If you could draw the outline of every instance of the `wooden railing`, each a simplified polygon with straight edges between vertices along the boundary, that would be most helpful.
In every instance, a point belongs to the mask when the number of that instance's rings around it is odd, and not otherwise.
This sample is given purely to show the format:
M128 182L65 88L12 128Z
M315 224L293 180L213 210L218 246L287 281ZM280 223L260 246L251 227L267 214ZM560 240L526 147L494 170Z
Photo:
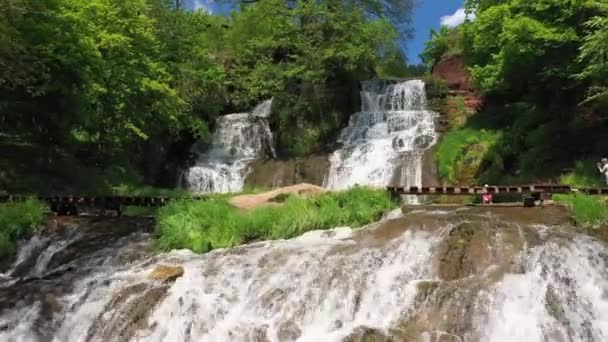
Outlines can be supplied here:
M385 188L394 195L439 195L456 196L477 195L485 192L493 194L519 194L528 195L538 199L548 197L545 195L574 193L578 192L593 195L608 195L608 188L576 188L565 185L525 185L523 186L488 186L430 187L424 186L416 187L389 186ZM60 215L77 215L80 208L88 207L99 208L102 215L107 210L116 211L120 216L122 207L127 206L152 207L160 207L166 205L172 201L185 199L196 200L204 200L208 198L204 196L180 197L146 196L82 196L65 195L61 196L39 196L38 199L49 204L52 211ZM9 195L0 195L0 202L9 202L24 201L31 196Z
M493 194L531 194L535 193L562 194L578 192L593 195L608 195L608 188L576 188L565 185L525 185L523 186L470 186L448 187L425 187L427 186L415 187L388 186L387 190L393 193L403 195L470 195L481 194L485 192Z
M143 196L80 196L64 195L62 196L38 196L37 198L42 201L48 203L51 210L60 215L78 215L79 208L90 207L101 209L100 214L104 214L108 210L116 211L119 216L121 213L121 208L125 206L152 207L159 207L164 206L172 201L185 199L194 200L204 200L208 198L203 196L183 197ZM17 202L24 201L32 197L31 196L17 195L0 195L0 202Z

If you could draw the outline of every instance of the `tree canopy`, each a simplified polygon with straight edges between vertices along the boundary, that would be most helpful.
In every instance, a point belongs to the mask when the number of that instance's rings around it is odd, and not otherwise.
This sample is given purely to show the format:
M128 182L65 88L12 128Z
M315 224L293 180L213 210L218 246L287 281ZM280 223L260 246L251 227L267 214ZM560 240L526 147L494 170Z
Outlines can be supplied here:
M478 164L487 168L478 174L490 177L481 180L495 182L497 177L519 179L525 175L547 177L549 173L560 173L561 169L586 164L585 158L597 158L605 153L608 143L604 134L608 124L608 4L602 0L467 0L466 9L475 13L475 19L455 28L445 28L433 33L422 56L427 64L432 65L451 51L461 55L470 73L473 86L486 99L484 108L467 126L451 135L450 144L479 152L479 146L471 146L469 139L483 137L483 132L492 132L501 139L479 142L489 147ZM453 141L460 139L458 145ZM594 170L592 162L589 169Z
M359 80L391 72L390 64L400 73L406 72L404 55L400 45L400 33L407 32L412 2L391 0L307 1L263 0L245 5L228 17L212 15L202 11L184 11L181 2L169 0L0 0L0 121L4 132L26 135L35 141L77 149L88 149L103 157L135 150L154 137L187 132L205 138L218 114L249 109L256 102L275 96L277 105L271 120L274 130L290 128L299 130L305 138L294 140L294 134L277 135L285 153L306 153L318 148L323 137L335 132L355 105L349 100Z

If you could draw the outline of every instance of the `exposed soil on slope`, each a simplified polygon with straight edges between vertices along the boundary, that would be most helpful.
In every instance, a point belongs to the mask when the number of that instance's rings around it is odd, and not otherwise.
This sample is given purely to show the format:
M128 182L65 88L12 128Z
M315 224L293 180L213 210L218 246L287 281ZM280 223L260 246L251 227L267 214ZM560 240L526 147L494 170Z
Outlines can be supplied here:
M230 204L237 208L241 209L248 210L263 206L280 205L280 203L284 201L286 197L292 195L306 197L322 193L327 190L323 188L315 185L305 183L296 185L285 187L262 193L256 194L235 196L229 200Z

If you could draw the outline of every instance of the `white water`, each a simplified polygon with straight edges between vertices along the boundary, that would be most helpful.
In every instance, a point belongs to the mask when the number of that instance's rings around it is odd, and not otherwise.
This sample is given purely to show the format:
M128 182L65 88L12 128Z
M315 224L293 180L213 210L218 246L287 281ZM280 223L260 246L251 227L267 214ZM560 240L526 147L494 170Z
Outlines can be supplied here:
M408 215L420 215L426 219L391 238L375 240L372 233L382 227L376 224L363 231L340 228L323 232L310 232L292 240L261 242L229 250L219 250L200 256L184 250L124 263L119 255L143 248L139 237L130 244L124 239L93 253L79 266L90 265L92 272L58 281L42 281L39 291L24 287L25 292L52 292L67 285L56 299L61 308L48 322L41 318L49 315L42 301L24 302L0 314L0 341L23 342L117 341L121 332L129 326L143 299L155 291L166 293L147 310L147 319L130 337L129 341L273 341L340 341L363 327L386 331L401 327L402 323L424 311L426 305L441 305L441 327L423 329L414 335L421 341L519 342L570 341L600 342L608 340L608 250L606 245L580 235L546 234L542 243L522 249L513 261L510 272L486 286L484 276L493 266L471 277L442 282L436 266L439 244L451 235L454 225L443 223L438 230L425 230L424 226L434 222L453 222L457 214L447 211L416 211ZM149 279L148 275L158 263L182 265L186 272L170 286ZM453 290L448 297L431 294L420 302L418 284L431 281ZM507 243L499 227L489 249L497 251ZM467 216L484 227L491 224L492 218ZM466 327L472 323L465 331L452 331L445 327ZM390 213L385 220L397 219L398 213ZM7 285L18 291L21 284ZM0 299L5 290L0 284ZM471 303L472 315L466 308Z
M608 341L608 257L605 246L582 236L578 236L568 243L550 242L530 250L521 257L525 270L522 274L507 274L503 280L489 291L480 295L479 303L489 303L488 307L476 319L483 340L500 342L517 341L541 341L547 337L551 341Z
M420 186L422 182L422 156L424 151L432 146L436 141L435 123L436 113L426 109L426 97L424 81L412 80L393 84L377 81L363 82L361 94L362 111L351 116L348 126L342 132L338 141L344 146L333 153L330 159L331 166L325 186L331 189L345 189L355 185L384 186L389 185Z
M235 192L242 190L249 163L253 160L269 156L274 156L275 152L273 147L272 134L266 119L270 113L272 100L267 100L259 105L250 113L240 113L221 116L218 120L212 139L211 147L205 152L199 154L196 165L187 170L182 177L186 184L187 188L196 193Z

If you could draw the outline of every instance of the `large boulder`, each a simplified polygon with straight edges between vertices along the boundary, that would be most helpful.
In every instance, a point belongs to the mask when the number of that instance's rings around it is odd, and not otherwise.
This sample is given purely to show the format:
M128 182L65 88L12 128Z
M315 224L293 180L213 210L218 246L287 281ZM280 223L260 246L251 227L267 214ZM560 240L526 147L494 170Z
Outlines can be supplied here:
M166 282L173 282L178 278L183 276L184 272L184 268L182 266L178 266L158 265L152 272L149 277L152 279L161 281Z
M280 188L262 193L236 196L230 199L230 204L239 209L247 210L265 206L274 206L279 205L289 196L293 196L308 197L317 195L326 191L326 189L315 185L303 183L291 186Z

